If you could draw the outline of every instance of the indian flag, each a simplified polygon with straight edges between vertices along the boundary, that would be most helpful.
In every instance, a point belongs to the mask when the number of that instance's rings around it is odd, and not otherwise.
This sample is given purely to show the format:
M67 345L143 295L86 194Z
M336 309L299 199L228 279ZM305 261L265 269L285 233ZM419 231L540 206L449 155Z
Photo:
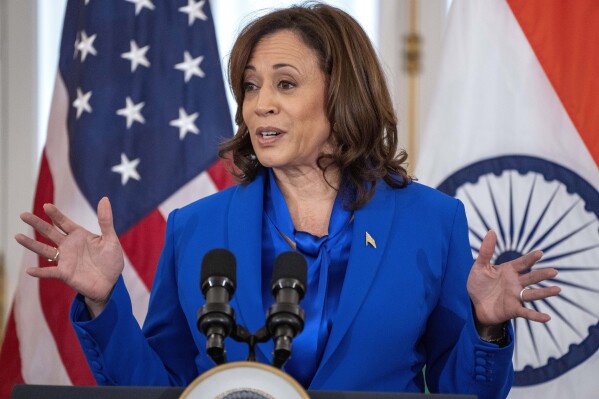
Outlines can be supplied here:
M510 0L504 1L454 0L451 8L438 81L416 159L416 176L422 181L462 200L467 210L472 251L476 257L483 235L491 228L499 235L493 262L499 264L537 248L544 251L544 257L534 268L555 267L560 273L554 280L536 285L561 285L562 293L557 297L525 304L530 307L552 315L552 320L545 325L518 319L513 321L516 338L514 359L515 382L509 398L599 398L599 7L598 0L559 1L555 0Z

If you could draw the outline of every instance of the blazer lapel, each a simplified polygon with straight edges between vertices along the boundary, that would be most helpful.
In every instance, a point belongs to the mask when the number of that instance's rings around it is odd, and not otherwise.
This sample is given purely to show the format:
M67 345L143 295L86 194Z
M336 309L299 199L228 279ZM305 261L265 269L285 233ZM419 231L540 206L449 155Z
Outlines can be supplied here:
M238 289L235 294L233 300L238 311L237 322L247 328L250 333L254 333L265 324L265 316L263 310L261 279L262 220L263 210L264 173L259 173L256 179L251 183L245 186L239 186L234 195L229 206L228 225L228 246L235 256L237 261L237 285Z
M355 212L352 243L346 274L341 293L337 312L333 320L333 327L318 370L314 378L313 383L317 381L321 370L325 367L331 356L336 350L351 324L363 302L372 288L371 286L386 248L386 242L392 223L395 206L393 190L380 180L374 196L363 208Z

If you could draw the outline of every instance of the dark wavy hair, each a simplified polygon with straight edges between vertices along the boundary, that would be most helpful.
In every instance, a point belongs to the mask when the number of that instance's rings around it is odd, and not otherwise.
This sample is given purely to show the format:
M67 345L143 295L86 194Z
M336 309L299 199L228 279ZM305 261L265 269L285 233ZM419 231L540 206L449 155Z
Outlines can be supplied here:
M358 209L370 200L374 194L378 179L382 179L392 187L401 188L410 183L411 179L403 165L408 157L404 149L398 150L397 121L383 72L376 54L366 33L354 19L342 10L321 3L309 2L301 5L273 11L250 22L240 33L232 49L228 65L229 82L238 106L235 118L238 128L235 136L221 144L218 155L224 158L231 158L237 170L231 173L244 185L254 180L261 166L255 156L248 130L242 115L245 94L243 84L244 72L253 49L263 37L284 30L295 32L306 45L314 50L326 79L326 109L332 128L332 134L335 145L332 153L321 154L318 159L318 165L324 174L329 167L337 167L341 174L341 189L351 197L345 204L350 209Z

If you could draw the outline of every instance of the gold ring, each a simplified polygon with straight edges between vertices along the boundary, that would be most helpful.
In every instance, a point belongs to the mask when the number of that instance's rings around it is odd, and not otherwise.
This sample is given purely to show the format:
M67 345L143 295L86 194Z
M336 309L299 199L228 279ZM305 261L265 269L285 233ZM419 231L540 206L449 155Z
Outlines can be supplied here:
M524 291L529 290L527 289L531 289L529 287L525 287L520 291L519 296L521 301L524 305L525 299L524 301L523 295Z
M53 258L48 258L46 259L50 262L58 262L59 258L60 252L58 248L55 248L56 252Z

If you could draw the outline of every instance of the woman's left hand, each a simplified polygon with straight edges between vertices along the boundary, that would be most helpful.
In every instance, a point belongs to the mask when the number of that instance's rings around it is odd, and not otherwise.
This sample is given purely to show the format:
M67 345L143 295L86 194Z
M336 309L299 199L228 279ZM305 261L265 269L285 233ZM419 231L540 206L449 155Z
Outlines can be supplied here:
M555 268L530 269L543 255L541 251L536 250L511 261L495 266L491 264L491 259L495 249L496 235L494 231L489 231L484 238L480 248L479 255L473 265L467 281L467 289L473 305L477 322L482 326L490 326L499 325L518 316L533 321L545 323L552 318L547 314L525 307L521 300L521 290L524 302L529 302L554 296L559 294L560 288L556 286L526 289L529 285L536 284L548 279L554 278L558 272Z

